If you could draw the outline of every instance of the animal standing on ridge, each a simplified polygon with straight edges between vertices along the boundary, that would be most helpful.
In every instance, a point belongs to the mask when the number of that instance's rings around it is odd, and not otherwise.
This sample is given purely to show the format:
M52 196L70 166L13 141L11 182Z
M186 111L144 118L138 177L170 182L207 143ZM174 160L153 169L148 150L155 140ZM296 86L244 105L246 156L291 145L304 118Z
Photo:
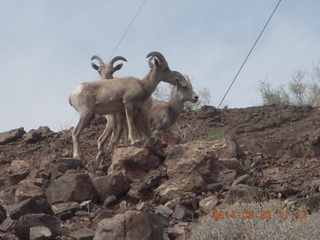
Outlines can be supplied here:
M119 78L115 80L86 82L81 84L73 90L69 98L69 102L76 110L79 114L79 121L72 133L73 147L73 157L83 159L83 153L79 141L79 137L84 128L88 125L93 118L95 114L103 115L112 114L120 112L125 112L128 126L128 139L131 144L135 143L132 130L134 120L133 115L134 109L141 109L141 114L144 116L146 124L145 128L151 132L150 122L149 109L143 107L144 102L151 96L160 81L167 82L174 85L177 80L179 81L183 76L179 72L171 71L166 60L162 54L158 52L152 52L147 55L147 58L153 59L154 63L149 73L145 78L141 80L133 77L129 77Z
M148 103L150 107L150 121L152 130L166 130L170 128L173 124L177 122L178 118L179 118L184 107L184 103L187 101L194 103L198 101L199 97L193 90L193 88L188 76L184 74L184 80L177 80L172 90L171 95L169 102L167 102L150 98ZM123 127L123 123L118 122L116 126L116 132L114 138L115 142L111 146L117 147L119 142L120 137ZM135 121L135 126L140 133L145 131L141 125L143 122L139 114L135 113L134 117Z
M91 61L95 59L99 61L99 66L94 63L91 63L93 68L98 71L101 80L115 79L113 75L114 73L122 68L123 64L119 64L115 66L112 65L117 61L122 60L126 62L127 62L127 59L121 56L117 56L112 59L109 63L104 63L101 57L94 55L91 59ZM98 149L101 149L101 143L104 143L105 141L104 139L109 137L111 134L111 138L110 142L113 140L114 132L116 125L117 121L121 123L125 121L125 113L118 113L116 114L112 114L106 115L107 123L104 131L102 135L99 137L98 142ZM125 143L126 142L127 143L128 142L127 138L127 134L126 137Z

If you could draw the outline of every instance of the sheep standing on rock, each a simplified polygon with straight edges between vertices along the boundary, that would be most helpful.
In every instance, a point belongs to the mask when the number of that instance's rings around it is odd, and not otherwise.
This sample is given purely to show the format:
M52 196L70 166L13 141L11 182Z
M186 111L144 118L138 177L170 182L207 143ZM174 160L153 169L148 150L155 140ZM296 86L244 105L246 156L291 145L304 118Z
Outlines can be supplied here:
M147 58L153 59L154 63L148 75L142 80L132 77L128 77L120 78L115 80L86 82L79 85L71 94L69 98L69 102L76 110L79 113L80 117L79 121L72 133L73 147L73 157L83 159L83 154L79 142L79 137L84 128L88 125L93 118L95 114L103 115L112 114L120 112L125 112L128 126L128 139L131 144L135 143L132 130L133 124L133 113L135 109L139 109L146 120L146 129L151 133L150 122L149 109L143 107L143 105L147 99L151 96L160 81L167 82L173 84L183 78L182 74L175 71L171 71L166 60L162 54L158 52L152 52L147 55Z
M126 58L119 56L114 57L108 64L104 63L101 57L95 55L90 59L92 60L97 59L99 62L99 66L94 63L92 63L92 67L96 70L97 70L100 76L100 79L103 80L114 79L113 73L122 68L123 64L119 64L115 66L113 66L114 63L119 60L123 60L123 61L127 62ZM112 114L106 115L107 123L104 131L102 135L99 137L98 142L98 149L101 149L101 143L102 145L111 134L111 139L110 143L113 140L114 132L116 126L116 122L124 122L125 120L125 113L118 113L116 114ZM127 144L127 135L125 136L126 140L125 140Z
M171 95L169 102L167 102L150 98L148 103L150 107L150 122L152 130L166 130L170 128L173 124L177 122L178 118L179 118L184 107L184 103L187 101L190 101L194 103L198 101L199 97L193 90L193 88L188 76L186 74L183 79L177 79L175 84L172 90ZM144 132L143 125L144 119L142 119L138 113L135 113L135 125L138 130L140 134ZM117 148L121 132L121 131L116 131L113 145ZM123 126L118 122L116 129L121 129L122 131Z

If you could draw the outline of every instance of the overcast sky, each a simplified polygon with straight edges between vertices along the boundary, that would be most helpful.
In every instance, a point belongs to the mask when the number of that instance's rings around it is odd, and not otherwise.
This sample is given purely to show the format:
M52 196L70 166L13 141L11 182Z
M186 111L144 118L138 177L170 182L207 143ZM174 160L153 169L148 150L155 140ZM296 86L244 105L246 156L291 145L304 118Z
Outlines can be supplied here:
M27 131L43 126L48 126L54 131L59 131L76 125L78 121L78 114L69 104L68 99L70 92L80 83L98 79L98 74L91 66L91 57L97 54L107 62L144 0L93 0L89 1L71 0L32 0L26 1L10 0L2 2L0 9L0 75L1 79L0 96L0 132L22 127ZM209 89L211 96L211 105L217 107L279 0L214 0L208 1L186 0L147 0L130 28L112 57L120 55L128 59L121 70L114 75L119 77L132 76L143 78L149 71L146 56L150 51L159 51L166 57L171 69L189 75L196 90ZM266 80L273 86L286 85L297 70L310 68L320 61L320 23L319 18L320 0L283 0L223 103L221 107L226 105L230 108L240 108L261 105L262 101L258 88L260 80Z

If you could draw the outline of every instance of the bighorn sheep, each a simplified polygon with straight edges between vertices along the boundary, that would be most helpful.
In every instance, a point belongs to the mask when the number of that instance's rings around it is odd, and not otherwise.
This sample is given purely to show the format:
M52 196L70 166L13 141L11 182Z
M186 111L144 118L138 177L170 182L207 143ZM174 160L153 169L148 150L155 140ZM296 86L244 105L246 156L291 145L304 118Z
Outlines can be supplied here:
M190 101L194 103L198 101L198 96L193 90L193 88L188 76L184 74L184 79L177 79L171 93L171 97L169 102L162 101L150 98L151 103L148 103L150 107L150 121L152 130L166 130L170 128L179 118L184 107L184 103L187 101ZM136 112L135 116L135 125L138 129L140 133L144 131L140 129L142 119L140 117ZM115 139L113 145L116 146L118 145L118 141L122 131L116 131L114 138ZM124 128L119 121L116 128L121 130Z
M149 98L157 86L161 81L167 82L173 84L183 76L179 72L171 71L166 60L162 54L158 52L151 52L146 57L154 60L153 66L145 78L141 80L133 77L126 77L115 80L86 82L81 84L73 90L69 98L69 102L76 110L80 114L79 122L72 133L73 147L73 157L83 159L83 154L79 142L79 137L84 128L86 127L93 118L94 114L105 115L121 112L125 112L128 125L128 138L131 144L135 143L133 136L132 128L133 124L133 111L136 109L141 109L141 114L145 117L147 126L145 126L151 133L150 126L149 110L143 107L144 102Z
M153 130L165 130L170 128L178 119L184 107L184 103L187 101L190 101L194 103L198 101L198 95L194 91L188 76L184 75L187 81L178 81L174 87L172 91L170 101L166 102L158 100L153 99L152 104L150 122L151 120L151 126Z
M114 57L109 63L105 64L101 58L99 56L95 55L90 59L93 60L95 59L99 61L99 66L94 63L91 63L93 68L98 71L101 78L102 79L113 79L113 73L121 69L123 65L122 63L117 65L114 67L113 65L116 61L121 60L127 62L127 61L124 57L118 56Z
M113 65L116 61L121 60L128 62L125 58L121 56L117 56L112 59L109 63L105 64L102 59L102 58L96 55L95 55L90 59L92 60L97 59L99 62L99 66L94 63L91 63L93 68L98 71L101 80L112 79L114 79L113 73L122 68L123 64L119 64L114 67ZM106 115L107 123L106 127L102 135L99 137L98 142L98 149L100 149L101 142L105 142L104 138L108 138L112 133L112 135L111 139L113 139L113 134L117 119L121 122L125 120L125 114L123 113L117 113L119 114L114 114Z

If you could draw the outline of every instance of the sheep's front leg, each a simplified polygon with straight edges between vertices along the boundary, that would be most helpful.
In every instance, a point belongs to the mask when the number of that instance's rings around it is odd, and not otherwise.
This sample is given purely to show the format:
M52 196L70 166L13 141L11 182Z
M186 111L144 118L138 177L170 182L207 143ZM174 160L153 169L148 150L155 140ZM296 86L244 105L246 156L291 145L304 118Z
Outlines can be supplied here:
M128 125L128 139L131 145L135 144L135 141L133 137L133 104L128 102L124 102L125 111Z
M144 141L145 140L150 137L151 135L152 129L151 131L150 116L150 110L148 109L142 109L142 114L140 118L141 122L142 125L143 123L144 135L144 139L145 137Z

